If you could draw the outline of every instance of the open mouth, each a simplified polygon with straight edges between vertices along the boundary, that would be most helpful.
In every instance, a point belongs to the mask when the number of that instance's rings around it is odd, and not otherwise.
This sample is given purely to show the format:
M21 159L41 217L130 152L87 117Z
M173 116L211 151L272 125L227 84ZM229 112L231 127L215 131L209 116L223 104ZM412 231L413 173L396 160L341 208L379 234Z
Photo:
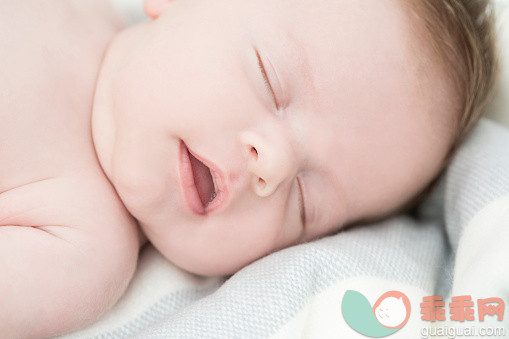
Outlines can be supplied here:
M223 186L222 175L216 170L209 165L207 167L207 162L189 151L184 142L180 142L180 172L183 188L185 200L193 212L197 214L204 214L218 208L224 200L226 191Z
M205 208L211 202L213 201L216 196L216 190L210 170L206 165L201 162L190 153L189 152L189 156L193 174L194 183L199 195L201 201Z

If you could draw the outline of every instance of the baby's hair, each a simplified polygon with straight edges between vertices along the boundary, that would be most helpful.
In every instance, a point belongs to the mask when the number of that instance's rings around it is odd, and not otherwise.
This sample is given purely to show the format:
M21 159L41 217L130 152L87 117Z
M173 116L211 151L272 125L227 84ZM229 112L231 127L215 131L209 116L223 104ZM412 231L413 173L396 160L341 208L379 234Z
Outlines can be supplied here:
M486 112L489 102L492 97L499 72L499 66L496 45L495 23L493 3L489 0L410 0L408 3L413 13L423 24L425 28L426 39L433 52L442 61L448 77L453 81L459 102L459 112L453 121L454 141L444 161L442 171L472 129ZM407 205L407 209L415 205L433 191L440 178L438 176L429 186Z
M444 69L448 72L447 76L454 82L456 92L460 101L460 111L455 122L455 141L449 153L449 158L454 152L483 115L492 96L498 73L498 62L496 48L496 42L493 5L490 0L402 0L408 3L415 17L422 22L425 29L426 40L432 51L443 63Z
M453 120L454 141L442 164L441 174L458 148L475 125L485 113L493 93L498 74L498 62L496 44L494 10L490 0L400 0L409 6L413 19L417 20L417 26L424 27L423 39L425 44L431 52L431 56L439 61L448 78L455 87L453 93L455 97L448 98L451 102L459 101L459 106ZM380 221L390 216L404 212L415 213L417 205L432 193L441 178L438 174L434 180L405 204L396 210L375 218L363 220L359 223ZM447 118L442 121L451 121Z

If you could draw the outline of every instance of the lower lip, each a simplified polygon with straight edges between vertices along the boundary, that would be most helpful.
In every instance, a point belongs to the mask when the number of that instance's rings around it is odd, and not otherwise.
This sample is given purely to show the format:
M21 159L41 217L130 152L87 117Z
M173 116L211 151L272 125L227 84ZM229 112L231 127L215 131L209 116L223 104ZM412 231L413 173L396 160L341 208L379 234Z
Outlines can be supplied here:
M189 156L188 150L183 141L180 141L180 147L179 154L180 160L179 167L182 187L184 199L189 207L193 213L200 215L205 215L205 209L202 203L196 187L194 181L193 173Z

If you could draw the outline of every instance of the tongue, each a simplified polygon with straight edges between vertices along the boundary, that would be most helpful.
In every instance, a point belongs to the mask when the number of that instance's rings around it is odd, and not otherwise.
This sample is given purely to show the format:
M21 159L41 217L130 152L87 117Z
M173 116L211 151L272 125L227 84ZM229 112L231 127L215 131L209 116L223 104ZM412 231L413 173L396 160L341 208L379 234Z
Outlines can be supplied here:
M212 177L209 168L197 159L189 152L189 156L194 178L195 185L197 189L201 201L204 206L208 206L207 205L211 199L211 197L214 192L214 186Z

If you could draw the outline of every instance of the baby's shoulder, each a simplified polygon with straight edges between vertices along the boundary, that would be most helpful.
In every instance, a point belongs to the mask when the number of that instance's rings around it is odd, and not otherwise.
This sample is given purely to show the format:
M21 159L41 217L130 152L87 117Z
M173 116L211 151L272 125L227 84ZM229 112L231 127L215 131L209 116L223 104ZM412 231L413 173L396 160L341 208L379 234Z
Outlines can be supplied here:
M97 74L107 45L119 27L102 0L72 1L32 0L20 1L6 0L0 2L0 112L0 190L30 182L72 169L96 165L97 161L91 138L90 118ZM59 181L51 180L51 186L58 186Z
M88 1L63 1L33 0L21 1L7 0L0 2L0 58L3 62L0 66L0 72L4 81L0 82L11 86L19 84L28 89L43 85L50 88L47 78L52 78L53 82L66 81L68 87L75 88L84 74L94 82L98 65L101 61L105 48L114 35L122 28L122 24L112 9L104 5L105 1L92 0Z
M120 27L103 0L71 1L31 0L24 1L6 0L0 2L0 67L1 80L0 85L0 170L0 226L8 224L24 226L39 225L71 225L87 227L100 227L104 225L122 225L133 228L135 222L126 210L115 191L100 169L93 148L90 129L90 118L93 95L97 73L107 44Z

